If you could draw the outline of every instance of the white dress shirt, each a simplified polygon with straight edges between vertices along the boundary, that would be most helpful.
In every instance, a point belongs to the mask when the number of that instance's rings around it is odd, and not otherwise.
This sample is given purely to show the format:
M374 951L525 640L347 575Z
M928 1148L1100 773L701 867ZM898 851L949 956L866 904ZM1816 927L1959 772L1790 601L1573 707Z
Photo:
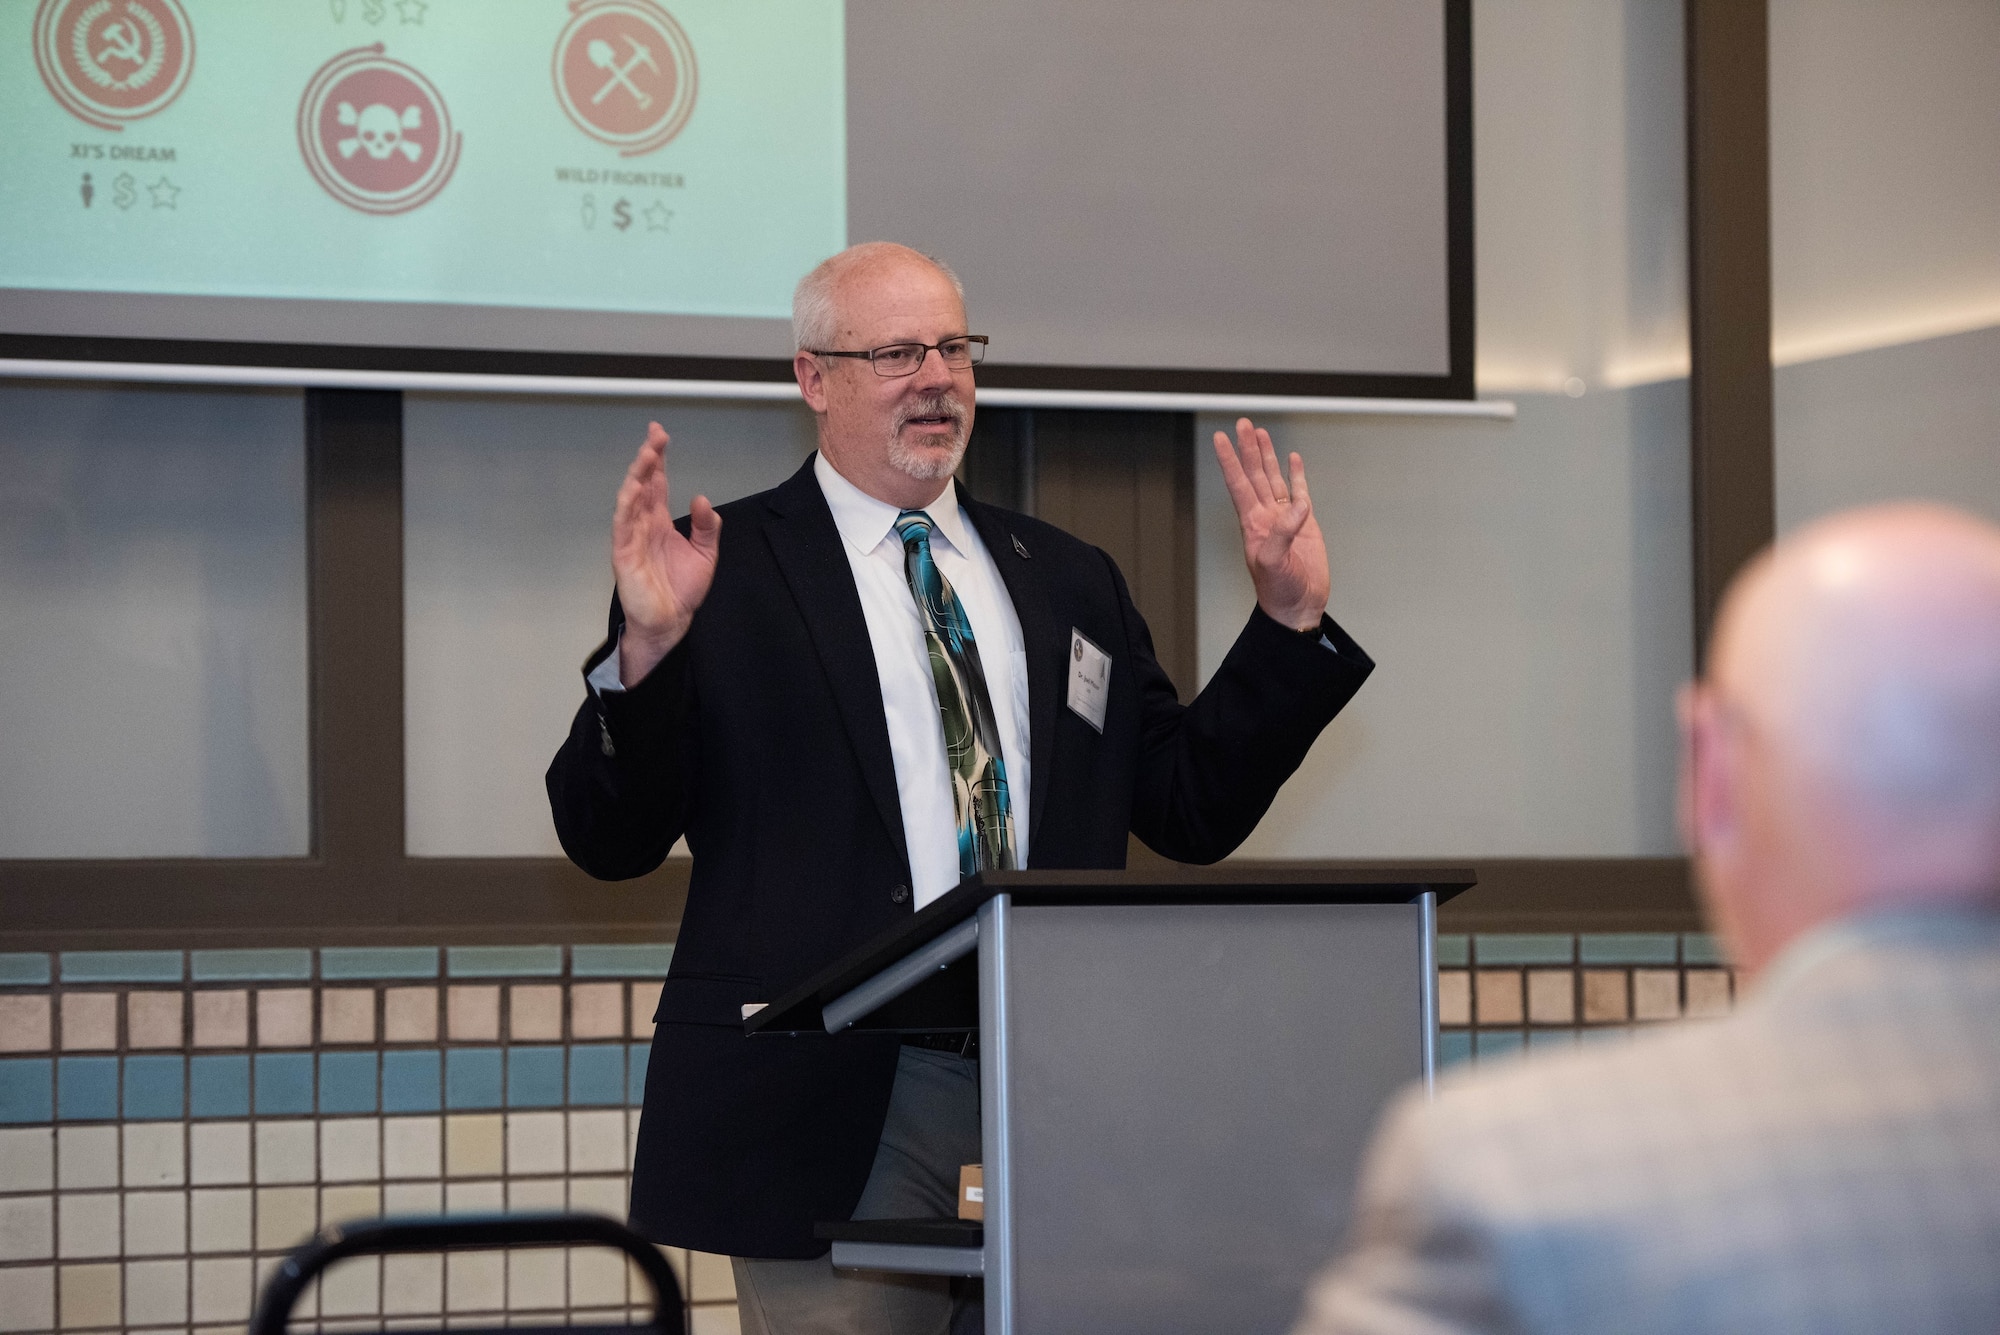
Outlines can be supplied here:
M837 472L823 455L815 457L814 471L838 529L860 599L877 670L910 862L914 906L920 908L957 886L960 878L956 819L938 704L918 607L904 571L904 548L893 528L900 508L865 494ZM1029 849L1030 767L1028 686L1024 645L1017 615L994 561L959 504L955 486L948 482L939 497L923 509L932 521L931 550L940 571L953 588L971 624L995 716L1013 816L1017 866L1027 866ZM597 691L620 690L616 648L588 679Z

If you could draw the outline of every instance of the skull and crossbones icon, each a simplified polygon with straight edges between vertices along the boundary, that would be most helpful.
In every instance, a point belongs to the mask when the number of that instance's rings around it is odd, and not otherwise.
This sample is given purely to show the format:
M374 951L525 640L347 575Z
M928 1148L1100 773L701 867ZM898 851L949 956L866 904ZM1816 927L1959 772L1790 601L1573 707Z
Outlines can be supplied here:
M423 147L405 135L405 131L421 128L423 123L422 108L412 104L399 113L383 103L372 103L357 111L350 102L342 101L336 106L339 125L355 129L355 135L339 140L335 145L342 158L352 158L357 151L365 150L374 160L385 160L400 150L412 164L422 156Z
M621 34L631 49L631 55L622 65L618 63L615 47L601 39L592 39L585 50L591 63L610 76L591 99L593 105L601 104L614 88L622 87L634 98L641 109L649 107L653 99L631 79L632 72L643 64L658 74L660 70L649 47L628 34Z

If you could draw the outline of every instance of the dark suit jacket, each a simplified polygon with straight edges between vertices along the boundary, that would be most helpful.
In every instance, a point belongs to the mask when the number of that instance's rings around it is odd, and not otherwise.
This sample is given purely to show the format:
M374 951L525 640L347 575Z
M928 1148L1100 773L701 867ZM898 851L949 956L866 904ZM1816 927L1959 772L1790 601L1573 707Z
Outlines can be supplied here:
M904 834L879 682L858 593L830 511L809 463L779 488L726 505L716 577L683 642L633 689L587 698L546 777L556 827L568 856L594 877L626 879L655 869L683 833L693 855L692 878L674 958L662 992L634 1166L633 1224L653 1240L725 1254L774 1257L819 1256L813 1222L849 1218L868 1176L886 1112L899 1041L877 1035L751 1040L743 1036L741 1006L768 1001L913 912ZM1255 612L1209 686L1187 707L1179 703L1119 571L1103 552L1032 518L963 499L964 507L997 565L1021 623L1029 681L1031 748L1030 863L1037 868L1122 868L1130 830L1166 857L1205 864L1230 853L1251 831L1319 733L1367 677L1373 663L1329 618L1321 624L1335 651ZM1065 706L1072 627L1113 655L1102 735ZM585 669L607 656L623 621L614 598L610 638Z

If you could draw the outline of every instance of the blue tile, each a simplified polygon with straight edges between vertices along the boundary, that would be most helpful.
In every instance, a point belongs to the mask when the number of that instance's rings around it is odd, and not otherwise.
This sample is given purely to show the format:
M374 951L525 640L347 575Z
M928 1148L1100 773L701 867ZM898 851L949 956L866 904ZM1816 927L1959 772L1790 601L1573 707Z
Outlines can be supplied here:
M666 975L674 949L672 943L643 944L581 945L571 947L571 972L573 977L623 977L662 978Z
M0 1059L0 1123L44 1123L53 1120L53 1060L45 1058Z
M621 1105L625 1102L626 1050L624 1045L595 1044L573 1047L569 1055L569 1100L572 1104L596 1106Z
M237 1118L249 1116L250 1108L250 1058L246 1055L205 1055L190 1059L190 1116L197 1117Z
M632 1106L638 1106L644 1099L651 1047L644 1043L629 1044L629 1070L628 1081L629 1101Z
M506 1101L509 1107L559 1107L563 1101L563 1048L556 1046L516 1047L508 1050L506 1076Z
M1681 938L1682 961L1690 965L1701 965L1716 966L1725 965L1729 962L1723 951L1721 943L1714 935L1706 933L1686 933Z
M197 981L309 980L312 975L311 951L307 949L272 949L197 950L192 953L192 976Z
M1440 967L1464 967L1470 964L1470 937L1464 934L1441 934L1436 938L1435 961Z
M314 1109L313 1057L308 1053L257 1054L253 1059L254 1105L258 1116L310 1114Z
M180 982L184 977L184 957L180 951L80 951L61 953L60 958L61 979L67 983L90 982Z
M1678 957L1678 935L1671 933L1587 933L1579 937L1581 963L1588 965L1674 965Z
M562 972L562 947L550 946L521 946L447 947L447 972L454 977L560 976Z
M0 984L11 985L47 985L51 980L51 969L50 956L42 953L0 953Z
M117 1118L118 1063L116 1057L65 1057L57 1060L57 1117L64 1120L108 1120Z
M1528 1045L1531 1050L1539 1051L1553 1049L1574 1048L1579 1041L1577 1030L1565 1028L1535 1029L1528 1032Z
M434 978L440 973L440 951L435 947L384 947L380 948L321 948L320 953L320 973L324 980Z
M1572 963L1574 956L1574 938L1568 934L1481 933L1474 938L1478 965L1551 965Z
M502 1106L502 1051L498 1048L462 1048L447 1051L445 1065L445 1107L453 1110L497 1108Z
M437 1112L441 1106L441 1056L437 1050L399 1050L382 1053L382 1104L384 1113L408 1113Z
M181 1056L149 1055L127 1057L125 1061L123 1091L123 1116L132 1120L177 1120L185 1115L185 1061Z
M1470 1060L1472 1055L1472 1036L1470 1030L1451 1030L1440 1033L1437 1051L1437 1065L1440 1070Z
M374 1051L321 1053L319 1060L319 1111L324 1114L372 1113L377 1109L376 1055Z
M1518 1031L1475 1031L1474 1051L1481 1062L1517 1054L1524 1050L1523 1034Z

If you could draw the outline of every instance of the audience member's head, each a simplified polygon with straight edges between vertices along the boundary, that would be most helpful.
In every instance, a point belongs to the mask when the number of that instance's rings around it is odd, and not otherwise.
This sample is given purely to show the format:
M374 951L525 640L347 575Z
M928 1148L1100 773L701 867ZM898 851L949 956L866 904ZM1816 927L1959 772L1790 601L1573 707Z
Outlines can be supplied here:
M1760 558L1735 582L1718 617L1707 674L1683 695L1682 818L1713 917L1742 967L1754 976L1792 939L1822 922L1875 909L2000 901L2000 530L1961 512L1934 505L1903 504L1852 511L1807 527Z

